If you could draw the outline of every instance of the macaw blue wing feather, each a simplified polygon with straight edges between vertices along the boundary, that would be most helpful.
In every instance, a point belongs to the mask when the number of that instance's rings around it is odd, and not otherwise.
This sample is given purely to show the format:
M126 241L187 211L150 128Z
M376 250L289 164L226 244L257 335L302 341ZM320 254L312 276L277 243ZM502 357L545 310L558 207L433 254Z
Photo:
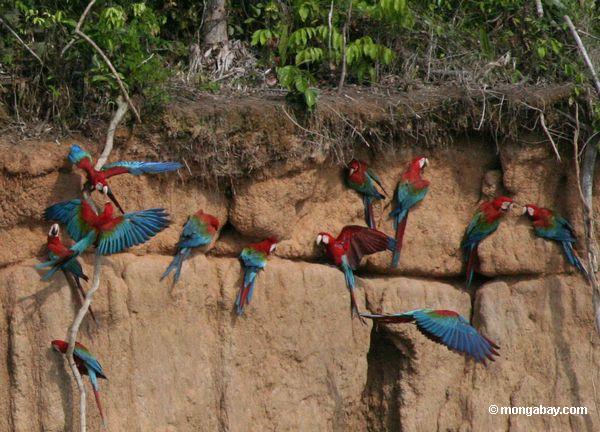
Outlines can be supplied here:
M120 162L115 162L104 165L100 170L105 171L115 168L121 168L133 175L151 174L160 173L178 170L184 166L178 162L150 162L128 161L118 161Z
M73 240L78 242L84 238L92 229L83 219L81 211L82 209L81 200L77 199L60 202L46 208L43 214L44 219L50 221L56 221L66 225L67 231Z

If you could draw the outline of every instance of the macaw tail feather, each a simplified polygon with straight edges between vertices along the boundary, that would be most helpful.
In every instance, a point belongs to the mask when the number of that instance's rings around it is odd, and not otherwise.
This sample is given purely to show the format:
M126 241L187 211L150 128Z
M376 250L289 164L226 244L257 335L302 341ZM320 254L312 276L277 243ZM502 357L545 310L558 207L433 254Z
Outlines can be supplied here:
M359 310L355 295L354 289L352 288L350 289L351 307L351 316L352 318L357 317L362 322L360 323L366 324L366 322L363 317L360 311Z
M175 272L173 280L173 284L177 283L179 279L181 273L183 261L189 257L191 249L187 248L183 248L177 252L173 259L161 277L161 282L171 271L175 270Z
M43 281L47 281L51 279L57 271L61 269L61 266L55 262L51 269L42 276L41 280Z
M34 267L34 268L39 270L42 269L54 266L56 264L56 260L51 260L45 262L36 264Z
M366 223L370 228L374 229L376 228L373 210L373 201L371 197L367 195L363 195L365 218Z
M572 243L567 241L561 242L567 258L570 264L576 267L583 275L587 277L588 275L587 271L583 265L577 254L573 248Z
M473 244L467 247L469 247L466 269L466 287L470 289L474 275L476 261L477 255L477 244Z
M243 280L235 302L236 309L237 315L242 315L244 311L245 306L249 304L252 298L255 286L255 282L258 271L256 267L246 267Z
M396 268L399 263L401 251L403 243L403 239L407 222L408 211L403 211L397 215L395 221L396 227L395 246L392 259L391 267Z
M102 409L102 405L101 405L99 392L97 389L93 388L94 397L95 397L96 404L98 408L102 422L103 427L106 428L107 426L106 420Z

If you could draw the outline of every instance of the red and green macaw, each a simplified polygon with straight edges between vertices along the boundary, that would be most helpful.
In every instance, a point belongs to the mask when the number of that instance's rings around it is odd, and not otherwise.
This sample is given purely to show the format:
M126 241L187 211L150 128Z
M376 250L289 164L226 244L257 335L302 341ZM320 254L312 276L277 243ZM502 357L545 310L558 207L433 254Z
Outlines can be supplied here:
M110 177L126 173L134 175L151 174L174 171L183 167L179 162L148 162L126 161L116 162L104 165L100 170L95 170L91 155L77 145L73 145L68 155L68 161L84 171L87 179L83 190L90 193L96 190L107 195L122 213L125 213L112 192L107 182Z
M35 265L35 269L51 268L41 279L45 281L50 279L58 269L62 271L68 282L71 277L75 283L81 295L81 301L85 299L86 293L81 284L81 279L88 282L88 278L84 273L80 263L77 258L93 241L90 237L86 237L69 248L63 244L59 236L59 224L53 224L50 229L47 238L47 246L49 253L49 261ZM97 323L95 316L90 306L89 310L93 320Z
M337 238L329 233L323 232L319 233L316 240L317 245L324 244L327 257L337 266L341 269L345 276L346 284L350 292L352 316L360 316L354 292L355 288L355 283L354 270L356 270L363 256L368 255L387 250L393 251L395 247L395 240L378 230L360 226L351 225L343 228Z
M578 257L572 245L576 242L576 236L573 228L569 221L550 209L544 208L531 204L526 204L523 208L523 214L528 216L532 221L535 234L540 237L561 243L567 259L570 264L574 266L586 276L588 275L587 271Z
M428 191L430 182L421 177L423 170L428 164L428 159L424 157L418 157L411 162L408 168L403 174L397 187L396 198L396 207L389 215L394 218L394 227L396 231L396 248L393 254L392 263L392 267L397 267L399 263L405 229L407 221L408 211L425 197Z
M175 270L173 285L177 282L180 276L183 261L189 257L192 249L210 244L219 229L219 222L217 218L212 215L203 212L203 210L199 210L194 214L189 216L184 226L177 245L177 250L173 259L162 276L161 280L165 278L171 271Z
M494 232L498 227L502 216L512 208L513 200L503 195L492 200L484 202L480 205L479 210L473 217L467 229L463 240L461 244L463 251L466 264L466 285L468 289L471 285L474 274L477 255L477 248L480 242Z
M235 301L236 311L238 315L243 314L245 306L249 304L252 298L256 280L258 273L266 267L268 257L276 248L278 241L274 238L268 238L258 243L254 243L249 245L243 249L239 257L244 271L244 276L242 284Z
M348 164L348 170L347 183L349 187L360 193L363 197L366 224L373 229L376 227L373 211L373 200L383 200L386 193L378 176L369 168L365 162L354 159ZM383 194L377 189L376 184L382 189Z
M457 313L451 310L417 309L408 312L393 314L361 314L362 317L370 319L377 323L401 323L414 322L420 332L433 341L444 345L450 350L465 354L473 358L477 362L485 363L486 358L494 362L494 356L498 356L499 346L472 327L467 320Z
M74 360L78 370L83 375L88 375L92 387L96 402L104 427L106 427L106 422L100 401L98 378L107 379L102 367L98 361L83 344L75 341ZM62 354L66 354L68 347L68 343L63 340L54 340L50 343L54 349Z
M162 208L151 209L114 216L114 208L110 202L106 202L102 213L98 214L92 208L86 200L76 199L55 204L47 208L44 213L44 220L56 221L66 225L67 231L74 241L78 242L88 237L87 247L95 244L97 254L106 255L117 253L134 246L144 243L157 234L169 225L168 213Z

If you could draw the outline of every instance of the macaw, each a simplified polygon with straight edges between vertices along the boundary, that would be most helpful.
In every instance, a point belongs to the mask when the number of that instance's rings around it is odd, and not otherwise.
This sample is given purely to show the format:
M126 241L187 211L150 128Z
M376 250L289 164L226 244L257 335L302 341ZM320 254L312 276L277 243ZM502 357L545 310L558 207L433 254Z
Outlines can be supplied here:
M495 231L499 225L501 217L512 208L513 200L503 195L492 200L484 202L480 205L479 210L473 217L466 231L461 245L466 263L466 285L468 289L471 285L474 274L477 249L480 242Z
M396 207L389 215L394 218L394 228L396 231L396 248L393 254L392 263L392 267L397 267L399 263L405 229L407 221L408 211L425 197L428 191L430 182L422 178L421 175L424 169L428 164L428 159L424 157L418 157L411 162L408 168L403 174L397 187L396 198Z
M348 164L348 171L347 182L348 186L361 194L363 198L365 217L367 225L371 228L375 229L375 220L373 212L373 200L384 200L386 192L378 176L369 168L365 162L354 159ZM375 183L381 187L383 194L376 188Z
M256 280L258 273L266 267L268 257L276 248L278 241L274 238L268 238L258 243L254 243L249 245L243 249L239 257L244 271L244 276L242 284L235 301L236 311L238 315L243 314L245 306L249 304L252 298Z
M351 306L352 316L360 316L354 293L355 285L354 270L356 270L363 256L373 254L377 252L388 250L393 251L395 248L395 240L383 233L375 229L354 225L350 225L343 228L337 238L333 237L330 233L320 232L316 239L317 246L323 244L326 249L326 255L344 273L346 284L350 292Z
M88 278L84 273L80 263L76 258L94 242L91 235L86 236L79 242L68 248L62 242L59 236L59 225L54 223L51 227L47 237L47 247L49 251L49 261L35 265L35 269L51 268L42 278L43 281L49 280L60 268L68 282L69 278L73 279L82 297L82 301L85 299L86 293L82 286L80 278L88 282ZM89 310L93 320L97 323L95 316L90 306Z
M500 354L496 351L501 348L492 341L478 332L467 320L457 313L451 310L418 309L407 312L394 314L374 314L362 313L362 317L370 319L377 323L400 323L415 322L419 331L433 341L445 345L448 349L471 356L477 362L481 362L485 365L485 358L494 361L494 357Z
M169 225L168 215L164 209L160 208L151 209L114 216L114 208L110 202L105 203L103 211L98 215L86 200L76 199L62 202L49 206L44 212L44 219L59 222L66 225L67 231L74 241L78 242L89 236L90 240L88 246L95 245L97 254L106 255L117 253L133 246L141 244L147 241Z
M182 164L175 162L146 162L126 161L116 162L104 165L100 170L95 170L91 155L77 145L73 145L68 155L68 159L72 164L85 171L86 179L83 190L90 193L96 190L108 196L111 200L123 214L125 213L107 183L107 179L116 175L128 173L133 175L152 174L173 171L182 168Z
M76 366L81 375L88 375L91 383L96 402L102 421L104 427L106 427L106 422L100 401L98 378L107 379L102 367L98 361L83 344L75 341L75 347L73 355ZM53 349L63 354L66 354L68 347L68 343L63 340L53 340L51 343Z
M526 204L523 208L523 214L528 216L532 220L535 234L539 237L560 242L564 250L567 260L587 277L588 273L574 250L573 245L576 241L576 236L572 225L563 217L550 209L542 208L532 204Z
M184 226L178 242L176 254L164 273L161 278L162 281L171 271L175 270L173 284L175 284L179 279L183 261L189 257L192 249L210 244L219 228L219 222L217 218L212 215L203 212L203 210L200 210L193 215L189 216Z

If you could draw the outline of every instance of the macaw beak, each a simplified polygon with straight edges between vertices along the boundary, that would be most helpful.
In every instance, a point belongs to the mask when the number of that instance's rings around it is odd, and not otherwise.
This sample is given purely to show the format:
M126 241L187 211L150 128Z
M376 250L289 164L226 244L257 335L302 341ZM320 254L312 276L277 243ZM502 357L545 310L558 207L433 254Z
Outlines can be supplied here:
M319 245L322 243L323 236L322 235L318 235L316 239L316 244Z
M52 237L57 237L59 234L59 225L57 224L53 224L50 229L49 234Z
M522 215L526 215L528 210L527 207L528 206L523 206L522 209Z
M354 168L350 168L349 171L349 175L352 176L356 170Z

